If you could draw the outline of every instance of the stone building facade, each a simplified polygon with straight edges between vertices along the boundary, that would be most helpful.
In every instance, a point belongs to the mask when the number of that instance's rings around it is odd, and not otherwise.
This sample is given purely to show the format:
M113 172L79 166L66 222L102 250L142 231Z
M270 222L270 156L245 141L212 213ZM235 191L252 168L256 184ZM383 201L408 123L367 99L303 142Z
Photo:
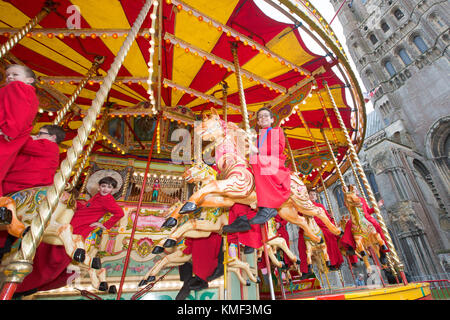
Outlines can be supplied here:
M449 158L450 146L450 70L448 46L450 42L449 20L450 2L445 0L353 0L343 6L338 17L344 29L347 46L365 86L370 91L377 89L372 101L375 109L367 118L367 130L363 149L359 155L376 198L384 200L384 205L380 208L400 258L409 274L416 279L427 276L445 275L449 273L450 233L450 162ZM340 184L336 183L328 189L333 211L338 218L346 214ZM346 183L355 181L350 169L345 174ZM343 0L330 0L336 11L341 5Z

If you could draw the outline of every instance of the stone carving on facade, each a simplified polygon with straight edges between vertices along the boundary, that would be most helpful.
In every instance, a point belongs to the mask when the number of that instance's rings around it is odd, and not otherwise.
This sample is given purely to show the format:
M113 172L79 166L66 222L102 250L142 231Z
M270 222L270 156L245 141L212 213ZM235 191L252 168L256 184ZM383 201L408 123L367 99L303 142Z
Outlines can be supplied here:
M400 232L401 233L408 233L416 231L423 231L424 229L423 223L421 222L419 218L415 213L409 201L401 201L403 202L398 202L395 206L388 209L388 214L392 223L392 224L396 225Z

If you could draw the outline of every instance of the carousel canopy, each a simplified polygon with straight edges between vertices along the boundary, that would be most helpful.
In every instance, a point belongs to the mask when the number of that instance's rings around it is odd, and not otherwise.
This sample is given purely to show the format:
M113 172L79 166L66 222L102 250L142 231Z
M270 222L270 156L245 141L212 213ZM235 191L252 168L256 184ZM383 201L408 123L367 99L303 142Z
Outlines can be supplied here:
M365 127L365 111L361 92L341 45L328 24L308 1L281 1L276 4L271 1L233 0L162 0L158 6L153 5L126 56L104 104L109 110L109 119L116 121L103 129L104 135L90 136L98 140L92 149L92 153L110 153L120 156L146 156L153 136L144 130L154 128L154 111L162 111L169 124L189 126L194 118L215 108L223 115L225 103L227 120L239 123L243 122L242 104L245 99L250 125L255 126L255 113L261 106L269 106L277 116L276 123L284 129L299 172L314 185L320 182L320 174L331 184L336 178L334 165L323 134L328 138L338 162L345 162L348 147L345 136L333 109L335 103L357 150L362 145ZM32 1L9 0L0 2L0 43L5 44L32 19L44 12L44 16L35 27L25 32L23 38L4 56L3 67L11 62L28 65L37 75L41 110L36 120L35 131L41 126L52 122L97 61L99 66L76 98L70 110L61 122L69 131L60 151L63 158L104 80L145 1L78 0ZM279 13L283 13L288 22L276 21L262 11L262 4ZM170 149L169 137L167 133L160 143ZM314 53L311 47L321 47L322 54ZM242 97L236 73L242 78Z

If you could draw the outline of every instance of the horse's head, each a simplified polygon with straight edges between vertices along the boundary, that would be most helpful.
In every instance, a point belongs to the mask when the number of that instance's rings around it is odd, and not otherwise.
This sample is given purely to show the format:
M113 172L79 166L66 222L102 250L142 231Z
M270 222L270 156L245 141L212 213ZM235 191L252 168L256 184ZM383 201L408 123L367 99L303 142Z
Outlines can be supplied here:
M348 191L344 192L344 201L347 206L362 206L361 201L357 194L357 192L355 186L351 185L348 187Z
M184 173L183 176L185 180L189 183L200 182L204 182L208 180L212 180L215 179L217 174L215 170L202 161L196 163L192 166L190 168L186 168Z
M205 115L204 114L201 124L195 128L195 133L199 135L203 140L212 141L217 140L224 136L224 129L223 120L220 119L220 117L215 108L211 108L211 116Z

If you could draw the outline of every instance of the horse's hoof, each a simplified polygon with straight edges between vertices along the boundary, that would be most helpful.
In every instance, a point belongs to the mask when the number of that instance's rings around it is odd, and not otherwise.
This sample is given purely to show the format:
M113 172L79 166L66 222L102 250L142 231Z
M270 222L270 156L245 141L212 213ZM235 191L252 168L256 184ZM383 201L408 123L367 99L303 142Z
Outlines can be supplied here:
M257 280L258 285L260 282L261 284L261 278L259 276L256 278Z
M329 268L331 267L331 262L330 261L326 261L326 265L328 269Z
M13 216L12 211L5 207L0 207L0 225L7 225L11 224Z
M186 202L188 203L185 203L181 209L180 208L179 214L186 214L194 212L196 209L197 211L197 205L195 203L191 202Z
M106 291L108 290L108 286L107 282L101 282L98 289L100 291Z
M162 229L162 227L171 228L176 226L177 224L177 220L175 218L171 217L169 217L169 218L165 220L165 221L161 227Z
M301 263L300 259L297 259L296 264L298 265L302 264Z
M111 294L115 294L117 293L117 289L115 285L113 285L109 287L108 293Z
M148 284L148 281L144 279L140 281L138 285L140 287L144 286Z
M365 251L361 251L360 254L361 258L362 257L366 256L366 252Z
M150 276L145 280L148 282L154 282L156 279L156 277L154 276Z
M98 257L94 257L92 260L91 264L91 268L96 269L98 270L102 268L102 263L100 258Z
M164 248L160 246L155 246L152 252L152 254L160 254L164 252Z
M246 286L250 286L251 284L249 280L247 278L246 282Z
M81 248L77 248L74 253L73 256L73 260L77 261L78 262L83 263L85 259L86 254L85 250Z
M167 239L163 245L166 248L170 248L175 246L176 245L176 241L172 239Z

